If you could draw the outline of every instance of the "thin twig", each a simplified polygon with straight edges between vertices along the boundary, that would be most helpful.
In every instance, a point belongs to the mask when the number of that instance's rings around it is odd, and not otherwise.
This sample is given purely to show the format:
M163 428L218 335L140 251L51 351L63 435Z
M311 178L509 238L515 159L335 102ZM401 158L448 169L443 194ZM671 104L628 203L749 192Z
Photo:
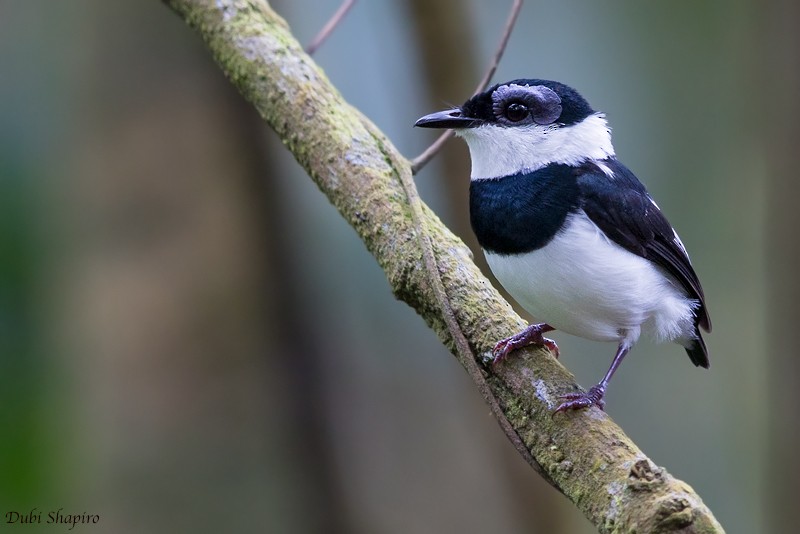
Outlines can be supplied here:
M473 96L485 90L495 73L501 60L523 4L523 0L514 0L499 44L490 64L481 80L473 93ZM453 130L447 130L440 135L433 144L428 147L424 152L411 161L412 174L416 174L440 151L443 146L454 134Z
M478 388L507 437L524 460L549 483L555 488L562 491L554 482L549 474L533 456L521 437L509 420L487 382L468 340L457 319L443 282L430 236L422 222L422 202L411 175L400 171L396 174L405 191L411 210L412 219L418 239L428 280L448 330L453 339L457 356Z
M495 73L501 60L521 9L524 0L514 0L499 45L485 74L477 86L473 95L475 95L485 90Z
M311 42L305 47L306 54L313 55L329 36L353 6L355 4L355 0L344 0L340 6L334 14L323 27Z
M425 151L411 161L412 174L416 175L440 150L449 139L454 136L454 130L448 129L441 134Z
M556 487L549 475L532 455L520 436L503 411L497 399L493 394L477 362L475 354L457 320L439 272L438 264L430 237L422 223L422 203L411 177L399 171L398 176L407 196L411 210L413 222L416 228L425 267L433 293L454 343L459 358L477 386L506 435L523 458L546 480ZM499 46L487 71L473 94L481 93L493 77L507 44L522 5L522 0L514 0L512 8ZM451 129L441 135L423 154L412 162L412 173L416 172L435 155L453 134Z

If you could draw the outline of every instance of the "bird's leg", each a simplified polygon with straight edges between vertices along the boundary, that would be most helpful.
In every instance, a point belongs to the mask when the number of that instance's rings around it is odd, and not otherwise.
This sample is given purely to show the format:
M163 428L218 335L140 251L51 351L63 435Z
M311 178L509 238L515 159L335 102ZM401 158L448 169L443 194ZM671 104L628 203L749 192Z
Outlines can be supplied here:
M609 381L630 349L630 345L623 341L618 347L614 358L610 367L602 380L597 384L584 393L571 393L559 396L559 398L567 400L558 407L552 414L569 410L586 408L596 404L603 411L605 403L604 397Z
M531 345L538 345L547 347L558 359L559 349L555 342L551 339L545 337L541 334L555 330L553 327L545 323L540 323L531 325L521 332L500 341L496 344L492 351L493 358L492 363L494 365L506 358L510 353L517 349Z

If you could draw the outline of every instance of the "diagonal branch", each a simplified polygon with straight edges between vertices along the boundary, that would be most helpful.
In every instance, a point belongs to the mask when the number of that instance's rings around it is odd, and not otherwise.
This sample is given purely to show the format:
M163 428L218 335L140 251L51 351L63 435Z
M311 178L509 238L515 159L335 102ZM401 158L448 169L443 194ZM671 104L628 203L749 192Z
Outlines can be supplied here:
M494 55L483 77L472 94L475 95L485 90L493 77L496 71L504 53L522 7L523 0L514 0L499 43ZM449 129L444 132L421 154L411 161L412 174L416 174L441 150L444 145L454 134L453 130Z
M466 362L458 347L466 344L473 355L488 352L496 339L504 338L525 325L470 261L470 252L415 195L410 165L379 130L359 112L347 104L290 33L288 26L263 0L166 0L206 41L221 68L282 139L290 151L356 231L382 267L396 296L412 306L467 368L476 368L484 381L477 385L489 402L501 407L502 417L547 478L577 506L601 532L723 532L715 518L691 488L651 462L606 414L595 408L555 419L550 415L559 394L577 388L572 376L544 351L528 351L494 371L483 370L471 355ZM431 263L438 274L429 272L427 265ZM446 310L439 305L441 299L447 303ZM425 247L431 247L427 261Z
M307 47L305 50L308 55L313 55L317 50L327 39L346 15L355 3L355 0L344 0L340 6L334 14L323 27Z
M522 7L523 0L514 0L499 43L491 62L486 72L476 88L473 94L477 94L485 90L493 77L498 67L504 53Z

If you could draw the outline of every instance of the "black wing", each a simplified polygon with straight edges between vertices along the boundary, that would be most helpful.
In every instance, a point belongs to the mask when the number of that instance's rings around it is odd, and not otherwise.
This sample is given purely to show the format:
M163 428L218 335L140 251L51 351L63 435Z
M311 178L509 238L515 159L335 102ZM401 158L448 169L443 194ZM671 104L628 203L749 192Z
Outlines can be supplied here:
M588 217L613 241L627 250L651 261L672 275L688 293L689 297L699 301L699 306L695 312L696 324L710 333L711 325L702 288L684 247L671 225L633 173L616 160L608 160L607 168L614 173L611 178L598 167L590 168L577 179L581 194L581 205ZM707 358L696 361L700 354L688 350L694 363L708 367ZM698 331L698 344L703 344ZM706 351L696 347L704 356Z

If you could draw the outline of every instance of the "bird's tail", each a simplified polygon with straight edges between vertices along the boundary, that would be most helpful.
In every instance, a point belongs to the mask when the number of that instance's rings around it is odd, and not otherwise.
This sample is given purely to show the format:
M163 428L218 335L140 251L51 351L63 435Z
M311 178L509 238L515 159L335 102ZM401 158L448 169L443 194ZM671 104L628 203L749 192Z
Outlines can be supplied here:
M696 366L700 366L708 369L710 365L707 348L699 330L696 330L696 339L691 340L685 348L687 353L691 360Z

